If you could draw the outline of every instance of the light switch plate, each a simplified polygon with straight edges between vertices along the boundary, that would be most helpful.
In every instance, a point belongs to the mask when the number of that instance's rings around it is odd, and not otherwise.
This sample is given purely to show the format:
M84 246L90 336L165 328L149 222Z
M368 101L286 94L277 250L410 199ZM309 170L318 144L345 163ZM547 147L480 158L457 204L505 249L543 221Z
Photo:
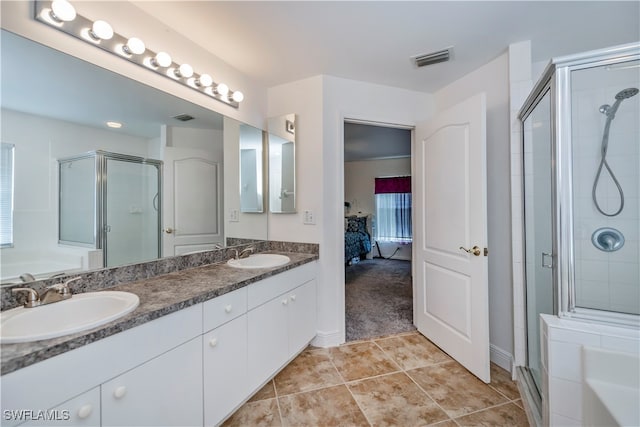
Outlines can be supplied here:
M315 224L315 217L313 211L309 210L305 210L303 213L303 222L304 224L313 225Z
M229 222L238 222L239 220L239 213L238 209L232 209L229 209Z

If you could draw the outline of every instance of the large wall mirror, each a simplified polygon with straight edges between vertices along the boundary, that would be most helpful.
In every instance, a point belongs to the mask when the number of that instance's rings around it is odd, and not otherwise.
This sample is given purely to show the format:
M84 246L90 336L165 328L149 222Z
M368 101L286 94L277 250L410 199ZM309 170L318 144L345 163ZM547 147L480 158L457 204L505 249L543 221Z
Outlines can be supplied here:
M148 86L2 30L1 37L1 101L2 183L1 278L3 283L20 281L19 276L27 272L41 279L55 274L141 262L156 258L212 249L243 239L267 240L267 215L255 204L250 225L241 214L231 215L241 210L239 160L241 131L246 125ZM59 223L68 230L76 224L91 234L84 241L98 241L106 235L108 245L59 243ZM256 159L256 187L250 191L261 195L258 164ZM121 123L119 128L108 127L107 121ZM259 129L247 127L246 131L261 134Z
M269 207L271 213L296 213L296 170L295 166L296 124L295 113L268 119L268 147L269 169Z

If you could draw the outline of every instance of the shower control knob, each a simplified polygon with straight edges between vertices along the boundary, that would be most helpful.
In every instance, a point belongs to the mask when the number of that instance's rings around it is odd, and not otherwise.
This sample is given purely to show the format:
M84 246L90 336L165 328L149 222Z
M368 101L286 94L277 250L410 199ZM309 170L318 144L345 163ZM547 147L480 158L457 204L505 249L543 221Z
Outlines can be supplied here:
M174 230L172 228L168 227L168 228L163 229L163 233L164 232L168 234L172 234Z

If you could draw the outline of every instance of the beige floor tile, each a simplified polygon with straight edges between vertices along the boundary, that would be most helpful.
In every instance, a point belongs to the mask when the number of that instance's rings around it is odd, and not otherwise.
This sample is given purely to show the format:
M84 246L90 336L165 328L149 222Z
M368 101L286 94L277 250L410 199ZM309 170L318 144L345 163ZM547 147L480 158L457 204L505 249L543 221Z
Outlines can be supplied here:
M280 406L284 425L289 426L328 426L369 426L368 422L345 385L336 386L308 392L279 397Z
M493 406L507 401L507 399L471 374L457 362L453 361L407 371L407 373L453 418Z
M396 336L389 338L374 341L405 370L426 366L452 360L449 356L423 336L419 334Z
M507 403L507 404L488 409L455 419L455 420L461 427L470 426L485 426L489 427L500 426L508 426L512 427L521 426L529 426L525 412L520 408L512 403Z
M431 426L429 427L458 427L458 424L454 421L450 419L449 418L448 420L429 425Z
M507 397L508 399L513 400L520 399L520 395L515 381L511 380L511 376L509 372L498 366L492 363L490 372L491 374L491 381L490 386Z
M524 404L522 400L523 399L519 399L512 402L519 407L524 410Z
M268 399L254 402L248 402L239 409L226 421L221 425L225 427L230 427L234 426L243 427L249 426L256 427L269 427L282 426L277 404L276 399Z
M382 350L372 342L360 342L362 343L350 344L337 347L331 348L331 359L340 373L346 381L352 381L383 374L399 371L398 366L388 358Z
M276 396L273 381L269 381L269 382L253 395L249 401L250 402L268 399L275 398Z
M344 383L330 359L329 355L322 352L310 351L306 351L301 354L288 365L275 377L274 381L278 396L312 390Z
M405 373L401 372L358 381L347 385L370 423L374 426L422 426L449 419L448 415L438 407L436 403L423 392Z

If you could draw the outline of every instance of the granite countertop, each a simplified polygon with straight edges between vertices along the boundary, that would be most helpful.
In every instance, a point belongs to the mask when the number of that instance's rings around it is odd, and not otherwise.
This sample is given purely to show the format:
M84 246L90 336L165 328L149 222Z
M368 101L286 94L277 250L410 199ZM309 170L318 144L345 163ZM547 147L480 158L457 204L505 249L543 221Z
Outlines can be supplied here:
M140 302L138 307L132 312L107 324L81 332L56 338L24 343L0 345L1 359L1 376L6 374L107 337L193 305L209 300L274 275L318 259L318 254L292 252L270 251L274 253L286 254L292 261L280 267L257 269L239 269L231 267L222 262L196 267L154 277L123 284L100 290L125 291L138 295Z

